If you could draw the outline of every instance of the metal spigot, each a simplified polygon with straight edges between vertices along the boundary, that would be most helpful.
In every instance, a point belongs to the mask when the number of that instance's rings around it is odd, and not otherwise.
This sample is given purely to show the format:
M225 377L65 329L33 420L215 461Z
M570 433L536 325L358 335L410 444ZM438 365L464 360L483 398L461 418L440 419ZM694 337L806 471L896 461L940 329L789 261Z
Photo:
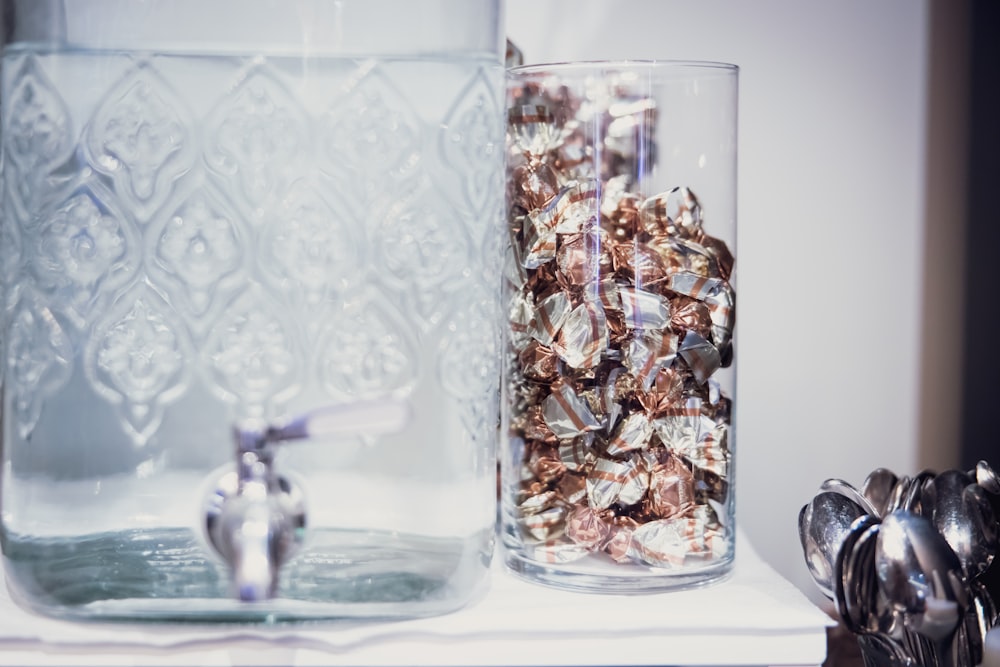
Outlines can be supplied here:
M204 527L209 541L230 567L236 596L243 601L251 602L269 599L276 596L280 570L304 541L307 518L304 495L298 486L276 472L274 466L275 446L288 441L348 435L380 435L402 430L411 418L407 403L392 398L322 408L279 424L252 421L242 422L233 429L236 451L236 468L220 478L205 505Z

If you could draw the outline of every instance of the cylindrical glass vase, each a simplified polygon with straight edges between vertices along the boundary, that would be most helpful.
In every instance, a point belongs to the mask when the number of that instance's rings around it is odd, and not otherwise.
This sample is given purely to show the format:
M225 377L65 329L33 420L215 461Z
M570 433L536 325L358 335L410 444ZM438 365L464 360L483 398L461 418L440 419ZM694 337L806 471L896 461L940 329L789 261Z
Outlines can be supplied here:
M528 66L508 71L507 183L509 248L505 270L506 327L502 469L502 536L506 566L528 578L560 587L601 592L646 592L696 585L724 577L734 558L733 455L737 109L737 66L694 62L607 62Z
M501 0L3 0L1 278L2 282L2 545L6 579L18 601L41 612L69 618L277 622L345 617L403 617L449 612L476 596L486 581L495 533L495 473L502 247L504 50Z

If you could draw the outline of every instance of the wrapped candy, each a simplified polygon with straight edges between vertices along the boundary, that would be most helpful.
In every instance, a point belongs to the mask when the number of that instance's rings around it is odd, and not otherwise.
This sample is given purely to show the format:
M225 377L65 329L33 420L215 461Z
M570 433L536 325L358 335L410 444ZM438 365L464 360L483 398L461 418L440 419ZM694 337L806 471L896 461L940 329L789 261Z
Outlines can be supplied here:
M552 391L545 399L542 404L542 413L545 423L558 438L562 439L575 437L589 431L598 430L600 423L568 383L558 382L553 386Z
M511 272L507 288L510 350L507 381L510 439L528 443L503 462L519 469L509 535L520 536L523 556L545 565L578 567L595 559L611 566L655 568L676 572L732 557L732 532L722 521L731 498L731 402L722 392L716 375L732 362L735 315L734 256L725 242L710 235L712 219L693 189L681 184L647 196L638 187L648 177L659 148L653 140L664 109L653 99L630 93L625 83L583 100L567 88L530 83L513 90L508 121L508 181Z
M645 468L644 461L640 456L631 456L623 460L599 457L587 477L587 494L590 507L604 509L616 504L627 506L639 502L648 488L649 482L648 472Z

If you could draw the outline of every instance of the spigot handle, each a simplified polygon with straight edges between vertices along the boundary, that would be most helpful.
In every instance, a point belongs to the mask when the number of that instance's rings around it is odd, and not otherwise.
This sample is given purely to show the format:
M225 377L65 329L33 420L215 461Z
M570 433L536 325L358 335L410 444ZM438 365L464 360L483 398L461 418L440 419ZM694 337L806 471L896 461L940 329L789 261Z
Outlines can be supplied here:
M280 443L310 438L317 439L349 435L379 435L401 431L410 422L411 414L408 404L400 400L387 398L320 408L282 422L270 424L257 420L240 423L233 430L236 447L236 469L217 481L216 487L206 506L204 525L210 544L229 564L237 597L249 603L274 597L277 590L279 571L300 545L306 524L306 513L302 492L289 481L275 472L273 447Z
M345 404L326 406L268 427L265 433L265 439L269 442L278 442L309 438L325 438L349 435L381 435L401 431L411 419L411 411L407 402L391 399L381 399Z

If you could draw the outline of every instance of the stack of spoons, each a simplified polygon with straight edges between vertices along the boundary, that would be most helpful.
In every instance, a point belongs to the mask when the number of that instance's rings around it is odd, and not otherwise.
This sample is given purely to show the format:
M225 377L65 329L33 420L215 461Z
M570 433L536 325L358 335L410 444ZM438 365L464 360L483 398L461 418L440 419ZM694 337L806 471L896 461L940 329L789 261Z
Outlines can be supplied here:
M882 467L869 474L860 490L841 479L827 479L799 515L799 533L808 570L821 592L834 601L843 624L857 636L866 666L908 666L975 667L983 662L985 637L998 623L997 601L1000 597L1000 565L990 568L1000 545L1000 476L983 460L972 471L950 470L935 474L926 470L913 477L899 476Z

